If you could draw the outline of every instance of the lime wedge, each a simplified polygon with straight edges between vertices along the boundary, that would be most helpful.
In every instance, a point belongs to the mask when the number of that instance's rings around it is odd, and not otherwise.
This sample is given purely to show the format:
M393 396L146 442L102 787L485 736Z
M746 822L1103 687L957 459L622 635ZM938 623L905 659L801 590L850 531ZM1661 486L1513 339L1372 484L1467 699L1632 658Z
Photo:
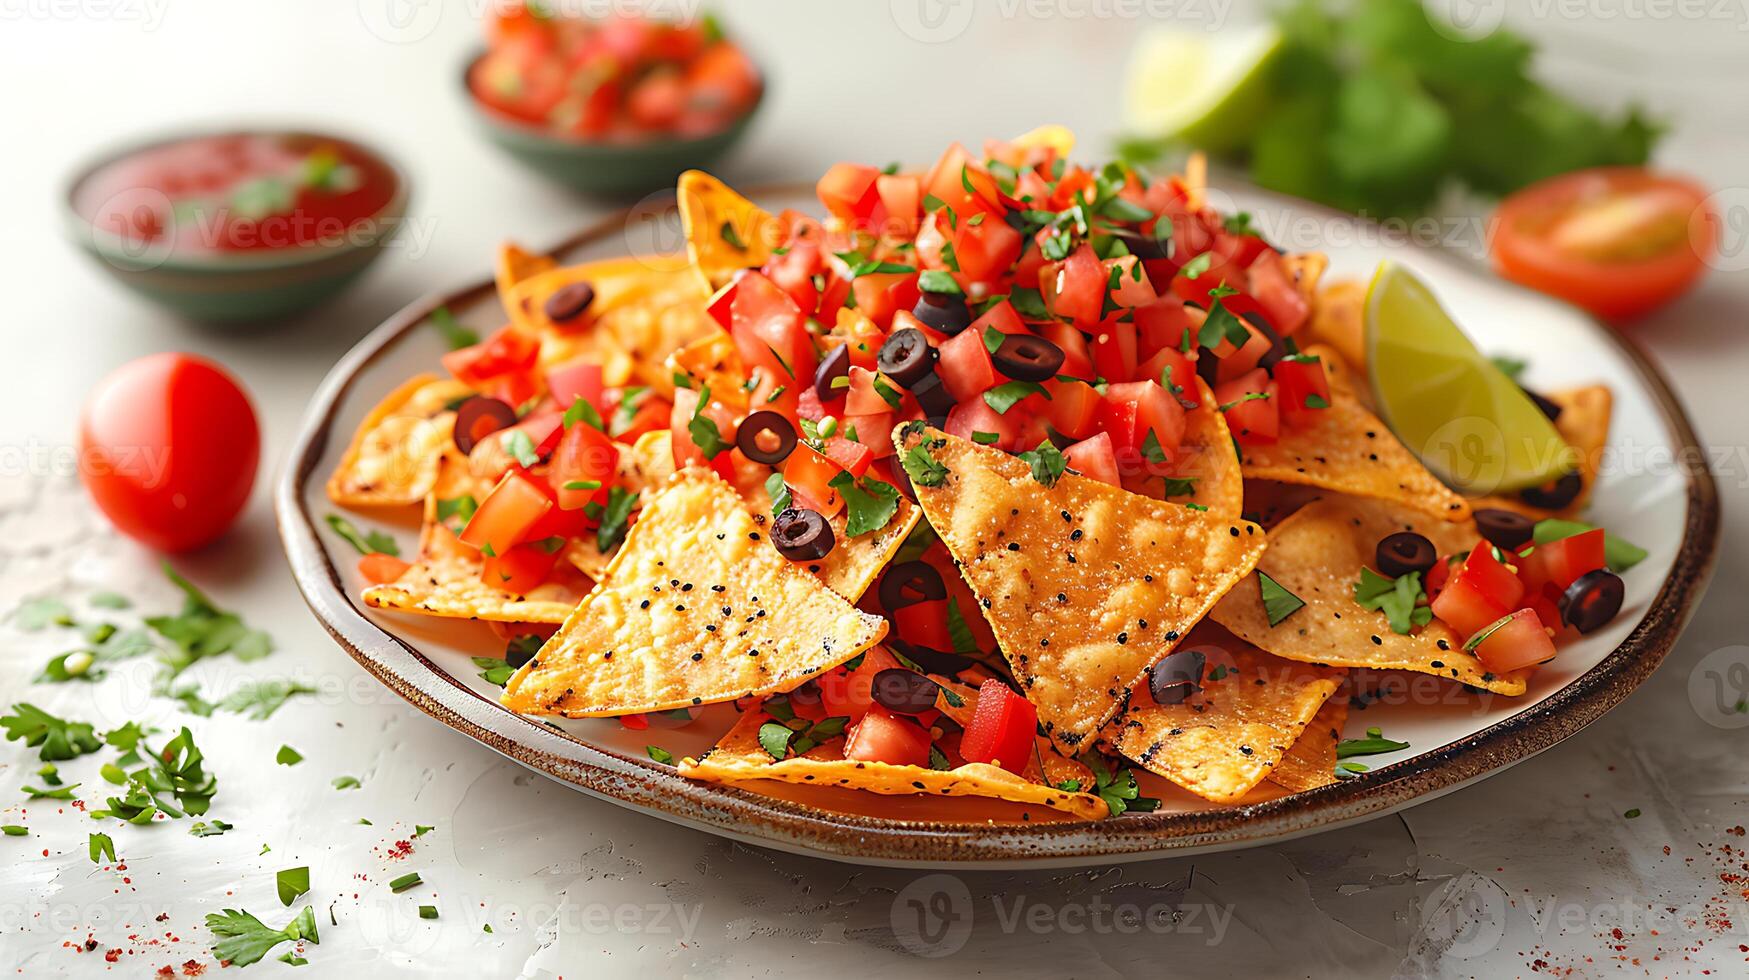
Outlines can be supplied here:
M1212 153L1225 153L1247 145L1270 97L1269 68L1282 47L1282 36L1271 26L1215 32L1162 28L1143 35L1132 53L1127 72L1124 128L1136 137L1180 141Z
M1430 470L1462 493L1483 495L1541 485L1561 476L1574 466L1572 452L1547 418L1520 388L1474 346L1420 279L1388 260L1380 264L1367 293L1364 324L1369 376L1381 417Z

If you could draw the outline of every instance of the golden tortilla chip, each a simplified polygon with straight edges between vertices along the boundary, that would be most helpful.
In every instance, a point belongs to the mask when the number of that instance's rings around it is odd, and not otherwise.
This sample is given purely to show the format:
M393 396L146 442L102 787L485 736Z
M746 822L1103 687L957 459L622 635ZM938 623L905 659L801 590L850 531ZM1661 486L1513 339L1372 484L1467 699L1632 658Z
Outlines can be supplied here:
M909 422L894 433L904 459L944 469L933 484L912 474L919 503L975 593L1007 659L1054 742L1069 756L1088 746L1086 741L1114 716L1149 666L1170 651L1198 620L1255 565L1264 548L1264 536L1257 526L1148 498L1090 479L1066 473L1050 488L1035 480L1026 460Z
M1463 648L1464 639L1437 618L1408 636L1392 632L1385 613L1366 609L1354 602L1352 588L1363 566L1372 564L1378 541L1394 532L1408 530L1427 536L1442 556L1466 550L1480 540L1473 524L1438 523L1415 511L1382 502L1334 497L1309 503L1270 532L1269 548L1256 567L1306 604L1271 628L1262 600L1258 575L1250 575L1217 604L1210 616L1240 638L1282 658L1329 666L1398 668L1432 674L1512 697L1525 693L1527 670L1496 676Z
M1368 284L1355 280L1340 280L1321 287L1312 303L1312 317L1296 338L1303 349L1311 344L1324 344L1334 348L1353 369L1364 372L1366 360L1364 312ZM1362 400L1370 404L1370 399L1362 390Z
M515 286L523 281L556 268L557 263L551 256L527 252L514 242L507 241L500 246L495 267L495 281L499 297L507 316L516 316L511 307ZM527 296L516 298L517 303L527 303ZM525 307L522 312L528 312Z
M506 301L515 325L541 335L540 365L550 367L589 355L602 363L605 384L616 387L634 383L644 385L665 397L672 396L672 375L664 363L669 352L719 329L709 317L690 270L663 256L634 256L554 269L517 283ZM545 302L554 292L578 282L588 282L596 292L587 314L576 323L557 324L545 316Z
M683 776L703 781L729 783L762 779L854 789L886 795L975 796L1046 807L1086 819L1099 819L1109 816L1109 807L1096 795L1057 789L1054 782L1047 784L1036 762L1029 769L1030 777L983 763L965 763L951 769L939 770L906 765L845 760L842 755L843 739L834 739L803 754L776 761L758 742L760 726L775 719L763 709L746 711L731 730L699 759L683 759L678 769ZM1077 763L1079 776L1065 774L1064 779L1078 778L1080 786L1092 786L1091 774ZM1045 755L1061 760L1046 748Z
M747 376L740 357L728 333L719 329L699 337L670 354L666 363L671 373L678 372L697 380L701 385L709 387L714 398L739 414L747 409L748 393L743 386Z
M1328 268L1329 262L1328 256L1323 252L1287 253L1280 256L1284 271L1292 278L1296 289L1309 306L1314 306L1317 302L1319 284Z
M483 564L480 559L451 555L420 558L393 583L369 586L361 595L366 604L374 608L444 617L491 621L554 624L563 623L582 597L581 582L568 582L559 574L525 595L515 595L486 585L481 578Z
M1341 493L1402 504L1451 521L1465 521L1470 515L1469 503L1437 479L1349 389L1332 384L1329 408L1307 413L1307 419L1295 428L1283 425L1277 443L1242 446L1241 468L1246 479L1264 479L1313 486Z
M1126 480L1126 487L1144 495L1183 504L1193 503L1206 508L1209 515L1230 520L1240 517L1244 504L1244 481L1235 447L1223 414L1219 411L1212 390L1198 377L1199 407L1186 413L1186 427L1172 479L1193 481L1189 493L1166 495L1167 478L1145 475L1135 479L1133 487Z
M1593 492L1610 431L1613 401L1612 391L1606 386L1593 385L1548 393L1547 397L1563 409L1554 424L1557 431L1573 452L1574 461L1583 481L1581 493L1565 509L1551 510L1531 506L1516 496L1483 498L1473 501L1474 508L1505 508L1539 519L1554 517L1571 518L1583 513Z
M1341 740L1349 712L1349 700L1346 686L1326 700L1295 742L1270 771L1268 781L1294 792L1303 792L1336 782L1337 747Z
M1036 127L1010 141L1016 147L1029 148L1037 146L1049 147L1060 158L1070 157L1076 143L1076 137L1073 131L1064 126L1056 124L1047 124Z
M1219 803L1235 803L1268 777L1320 708L1338 690L1343 672L1278 658L1236 640L1217 628L1199 627L1178 649L1202 651L1206 659L1201 687L1177 705L1156 705L1143 684L1134 696L1113 740L1120 752L1137 763L1204 798Z
M848 512L842 509L827 520L834 532L836 544L824 559L796 564L818 577L831 589L851 602L858 601L891 560L922 516L922 510L901 495L894 515L882 529L855 537L848 536ZM755 523L764 528L772 522L772 500L762 485L753 485L743 491L746 505L753 514Z
M640 503L634 507L634 511L658 490L665 486L675 472L669 438L671 433L664 431L646 432L631 446L619 444L618 474L621 485L640 497ZM564 558L593 580L599 580L605 573L612 556L601 551L596 536L592 533L570 541Z
M347 507L403 506L419 502L435 482L443 447L452 438L454 413L446 406L472 392L459 381L438 378L433 374L421 374L404 383L375 407L361 423L343 457L327 484L326 491L332 502Z
M555 713L575 717L608 716L677 708L787 690L878 643L888 628L885 619L858 611L811 576L781 557L758 529L733 488L709 473L688 469L649 501L595 587L538 654L509 680L503 701L523 713Z
M711 175L700 170L689 170L680 176L677 187L678 204L690 262L707 295L727 285L740 270L762 266L768 259L778 233L778 223L776 219Z

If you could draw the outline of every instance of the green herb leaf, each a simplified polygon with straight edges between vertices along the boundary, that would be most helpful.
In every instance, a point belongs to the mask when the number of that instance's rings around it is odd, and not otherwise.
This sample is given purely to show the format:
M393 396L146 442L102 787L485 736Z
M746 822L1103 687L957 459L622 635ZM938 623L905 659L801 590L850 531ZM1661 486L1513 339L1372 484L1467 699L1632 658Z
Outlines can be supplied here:
M1040 394L1047 400L1051 400L1051 394L1040 383L1031 381L1009 381L983 392L983 399L990 408L999 414L1004 414L1018 402L1033 394Z
M205 916L205 923L217 940L212 949L213 955L222 963L242 967L258 962L274 947L285 941L304 941L317 946L320 942L312 908L308 905L282 929L272 929L248 912L232 909Z
M1411 572L1393 579L1386 578L1363 566L1360 579L1352 585L1355 602L1366 609L1385 612L1392 631L1402 635L1409 635L1415 626L1426 625L1432 618L1431 608L1418 604L1426 598L1420 582L1420 572Z
M492 657L475 657L471 659L475 666L482 669L479 675L485 681L495 686L504 687L508 681L516 672L516 668L512 667L504 660Z
M600 431L605 431L605 425L597 409L583 396L578 396L562 417L562 426L568 429L582 422Z
M732 446L723 439L715 421L703 414L711 399L711 390L709 385L703 385L700 390L694 411L688 423L688 432L693 442L701 451L708 461Z
M719 229L719 236L726 243L737 250L744 251L748 248L730 221L723 221Z
M793 731L785 725L775 722L768 722L761 725L757 737L762 748L775 760L781 760L786 756Z
M380 553L398 557L400 553L395 539L387 534L375 531L363 533L348 519L340 515L331 513L324 518L334 532L353 546L362 555Z
M1192 258L1181 267L1179 274L1188 279L1196 279L1208 270L1213 260L1213 253L1206 252Z
M1383 738L1375 735L1360 739L1345 739L1339 742L1337 748L1337 759L1344 759L1352 757L1380 754L1397 751L1409 747L1410 743Z
M630 515L638 500L638 496L624 487L616 486L610 489L608 502L603 509L597 531L597 547L604 554L612 551L622 543L627 532Z
M1018 457L1029 465L1033 479L1046 487L1053 487L1067 469L1067 463L1061 452L1047 438L1042 440L1034 450L1019 453Z
M448 525L453 517L457 525L464 526L472 518L478 507L476 499L470 494L454 498L440 498L437 503L436 515L439 522Z
M31 632L39 631L50 626L70 627L76 624L71 611L65 602L55 598L43 597L25 601L12 612L12 621L20 630Z
M919 443L906 452L901 458L901 463L914 486L935 487L941 485L949 474L947 467L934 459L923 444Z
M199 660L228 653L245 662L260 659L273 652L272 640L265 632L248 628L236 613L218 609L204 593L179 574L166 562L162 565L166 576L183 591L185 597L182 610L177 615L146 617L145 624L173 645L173 649L165 652L164 661L171 678Z
M389 883L392 892L397 894L418 886L424 883L419 872L411 872L392 879Z
M882 529L891 521L898 509L899 491L893 486L873 477L857 481L848 471L840 473L827 484L838 491L844 500L848 517L846 535L853 538Z
M318 693L314 686L281 678L248 682L219 702L218 706L227 711L245 715L251 720L266 721L291 698L298 695Z
M338 790L355 789L361 788L361 782L355 776L345 775L333 779L331 783L334 789Z
M652 745L647 745L646 750L651 759L659 763L672 765L674 762L674 756L668 751L658 746Z
M190 826L189 832L190 836L201 837L218 836L229 830L234 829L234 825L222 820L215 819L210 821L199 821Z
M1611 571L1619 574L1628 570L1647 558L1650 552L1605 531L1605 555L1606 563ZM1539 521L1533 529L1533 542L1537 545L1546 544L1597 529L1592 525L1580 522L1552 518Z
M943 270L926 270L920 274L917 286L921 291L938 294L946 294L963 295L963 289L950 273Z
M463 326L456 321L447 307L440 307L430 313L432 323L444 337L451 350L456 350L479 343L479 335L473 330Z
M39 760L51 762L72 759L98 750L103 744L97 737L93 726L87 723L67 721L56 717L29 703L15 703L10 715L0 716L0 728L4 729L6 741L22 740L27 747L37 747Z
M112 838L105 833L93 832L88 835L88 855L91 863L96 864L100 863L100 858L105 857L111 863L117 863L118 859Z
M1261 597L1269 625L1273 628L1306 604L1302 599L1282 586L1267 574L1259 570L1257 574L1259 579Z
M0 827L0 832L7 836L16 837L21 837L30 835L27 827L20 825L4 825Z
M310 887L308 866L280 870L276 875L276 884L278 896L283 906L290 907L298 897L308 892Z

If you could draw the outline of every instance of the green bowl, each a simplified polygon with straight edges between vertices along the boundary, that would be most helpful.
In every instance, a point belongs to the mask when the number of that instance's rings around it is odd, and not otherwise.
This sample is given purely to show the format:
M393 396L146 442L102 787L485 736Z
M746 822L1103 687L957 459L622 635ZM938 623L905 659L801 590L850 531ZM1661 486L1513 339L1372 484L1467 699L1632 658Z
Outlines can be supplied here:
M743 135L763 103L769 80L763 79L758 99L740 118L726 128L706 136L689 139L659 139L622 143L592 141L559 135L540 127L509 118L484 105L475 97L467 82L474 64L486 55L483 51L468 59L461 73L462 95L481 132L495 145L538 175L584 194L616 198L634 197L665 188L671 189L679 175L688 169L704 168L725 154Z
M218 324L238 324L273 319L304 311L330 299L352 284L383 252L404 224L411 189L406 171L378 149L354 138L297 128L236 127L183 132L125 144L98 155L76 170L61 199L66 234L123 286L187 318ZM315 243L257 253L187 253L131 241L97 227L74 206L80 187L100 168L139 151L191 138L232 134L311 135L353 144L378 158L393 173L397 184L394 196L382 210L338 241Z

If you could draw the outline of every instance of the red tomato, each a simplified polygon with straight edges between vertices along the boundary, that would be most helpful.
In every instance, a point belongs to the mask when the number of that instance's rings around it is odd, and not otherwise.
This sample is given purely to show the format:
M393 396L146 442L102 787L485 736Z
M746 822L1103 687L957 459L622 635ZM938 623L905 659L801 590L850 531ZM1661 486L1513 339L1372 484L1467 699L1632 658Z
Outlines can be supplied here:
M953 337L938 349L937 371L945 388L958 402L979 401L978 396L996 385L998 379L990 353L983 338L983 332L974 324Z
M521 470L513 469L506 473L484 500L458 536L461 541L485 553L503 554L520 541L528 530L553 507L553 502L539 486Z
M1541 593L1550 591L1557 596L1585 573L1606 567L1604 546L1605 531L1599 528L1563 539L1536 546L1529 555L1516 560L1522 578L1530 591Z
M884 647L874 647L865 653L858 668L852 671L832 670L818 677L816 683L821 695L821 709L826 717L840 716L858 720L872 705L872 680L881 670L901 666Z
M925 767L929 764L931 735L915 721L893 713L878 705L873 705L848 731L843 756L848 760Z
M731 307L732 337L747 369L763 368L762 383L786 385L793 392L799 380L810 381L816 362L813 345L804 325L803 313L791 297L761 273L747 272L738 279ZM756 389L754 395L756 403L760 396Z
M357 565L360 576L373 584L387 584L395 581L410 568L411 564L397 557L381 553L375 553L360 556Z
M1215 388L1216 404L1223 407L1226 420L1233 437L1242 445L1268 444L1276 441L1279 434L1279 414L1276 382L1269 380L1263 369L1257 368L1238 378L1222 383Z
M480 580L487 586L517 595L525 595L543 583L558 561L563 548L563 542L537 541L516 545L499 554L484 556Z
M1290 426L1313 424L1330 405L1331 394L1326 370L1320 359L1297 354L1279 361L1274 369L1274 379L1277 386L1279 403L1278 410L1284 422Z
M876 184L881 206L876 213L876 226L874 230L878 235L899 237L908 240L918 231L922 202L922 188L920 179L913 175L883 175L876 177Z
M838 464L804 444L799 444L784 462L783 469L785 482L801 503L829 518L836 514L843 506L843 501L837 490L829 486L831 480L836 478L843 470Z
M1122 486L1118 466L1110 435L1100 432L1095 435L1068 447L1063 453L1067 466L1088 477L1116 486Z
M1279 335L1285 337L1297 331L1310 317L1310 306L1284 268L1279 255L1271 249L1264 249L1249 266L1247 292L1260 306L1266 319Z
M917 273L870 273L858 277L851 283L851 291L856 300L855 309L864 314L877 325L891 325L896 313L913 309L918 301Z
M1462 583L1473 585L1480 594L1499 607L1509 611L1517 608L1524 594L1524 584L1513 571L1493 556L1494 548L1485 542L1479 542L1453 574L1453 584Z
M874 167L851 163L838 163L829 168L816 184L816 195L830 214L854 224L870 217L880 200L876 181L881 173Z
M1161 451L1169 462L1181 443L1186 425L1185 412L1179 401L1151 379L1109 385L1102 399L1101 422L1103 429L1110 434L1114 449L1122 458L1138 457L1148 443L1148 432L1153 433ZM1144 462L1159 464L1157 460Z
M867 470L873 459L873 455L869 448L859 442L855 442L841 435L835 435L825 441L825 455L854 477L861 478Z
M1195 331L1200 325L1186 305L1177 299L1168 295L1135 310L1134 319L1139 331L1141 350L1151 352L1166 348L1182 351L1185 346L1184 335L1186 331ZM1190 348L1196 349L1193 342Z
M1557 654L1552 639L1535 611L1524 607L1482 629L1482 638L1473 651L1482 664L1492 672L1503 673L1537 665L1552 659Z
M936 650L953 650L953 639L947 625L949 600L944 598L916 602L888 612L898 636L908 642Z
M1138 378L1155 380L1177 398L1186 399L1194 405L1200 403L1199 389L1196 384L1195 359L1172 347L1162 347L1138 367L1136 374Z
M709 466L729 479L733 474L732 454L727 447L733 446L736 434L736 419L720 401L714 400L698 413L699 392L684 388L676 388L670 416L670 447L677 468L689 465ZM696 413L715 424L721 444L714 456L707 458L691 431L692 419Z
M591 358L571 361L548 370L546 376L546 384L555 404L564 409L569 407L581 396L599 412L605 408L603 398L604 388L602 364Z
M247 503L256 475L260 440L255 413L246 394L223 368L211 361L190 354L162 353L137 359L113 371L93 390L82 413L78 443L80 476L97 504L117 529L154 549L171 552L186 551L208 543L226 531Z
M457 379L477 389L483 387L489 380L507 374L523 372L534 364L540 348L540 340L512 326L506 326L479 343L446 353L441 358L444 367ZM520 402L510 401L513 406Z
M606 504L611 486L617 474L619 449L608 436L585 422L578 422L565 431L553 454L547 474L559 508L566 511L582 509L591 502Z
M1023 242L1020 233L993 216L975 223L963 214L959 220L957 229L950 229L950 237L954 246L954 253L962 274L972 281L995 281L1020 257Z
M1717 248L1721 218L1709 208L1707 191L1688 180L1629 166L1578 171L1544 180L1509 196L1494 215L1490 238L1494 263L1503 276L1586 308L1608 319L1625 320L1643 315L1684 293L1703 275Z
M1466 639L1507 613L1507 608L1484 595L1473 583L1454 578L1446 583L1432 600L1431 607L1434 615Z
M1052 379L1042 383L1051 396L1048 411L1050 424L1059 433L1072 439L1086 439L1097 430L1102 399L1096 389L1082 381L1065 381Z
M882 412L877 414L845 416L841 419L841 429L849 439L854 432L854 440L867 448L876 460L891 456L896 451L891 438L892 430L895 424L894 412Z
M1092 354L1085 335L1072 325L1054 321L1040 325L1039 331L1042 336L1057 346L1064 354L1064 362L1058 374L1090 381L1095 377Z
M1089 244L1082 243L1061 263L1048 264L1041 269L1039 279L1041 294L1047 307L1056 316L1071 320L1079 327L1089 330L1100 321L1108 277L1107 273Z
M1102 268L1111 301L1120 307L1129 308L1140 308L1154 303L1157 297L1148 278L1143 272L1137 258L1130 255L1102 261ZM1115 288L1110 288L1113 281L1113 270L1116 270Z
M858 416L875 414L892 410L892 405L876 388L877 378L886 391L897 393L901 390L896 386L880 377L875 371L852 365L849 370L850 383L844 408L844 414Z
M976 434L983 433L985 440L994 435L995 441L982 443L1009 452L1032 447L1020 445L1022 422L1017 411L1004 414L997 413L981 397L973 397L959 403L949 411L944 428L945 432L960 438L976 441Z
M1022 773L1036 751L1037 712L1035 707L997 678L990 678L981 684L973 717L961 739L960 754L966 761L998 765L1011 772Z
M671 402L648 390L637 394L637 400L628 417L623 408L627 393L624 389L607 392L603 413L611 435L627 443L634 443L643 434L668 428L672 407Z

